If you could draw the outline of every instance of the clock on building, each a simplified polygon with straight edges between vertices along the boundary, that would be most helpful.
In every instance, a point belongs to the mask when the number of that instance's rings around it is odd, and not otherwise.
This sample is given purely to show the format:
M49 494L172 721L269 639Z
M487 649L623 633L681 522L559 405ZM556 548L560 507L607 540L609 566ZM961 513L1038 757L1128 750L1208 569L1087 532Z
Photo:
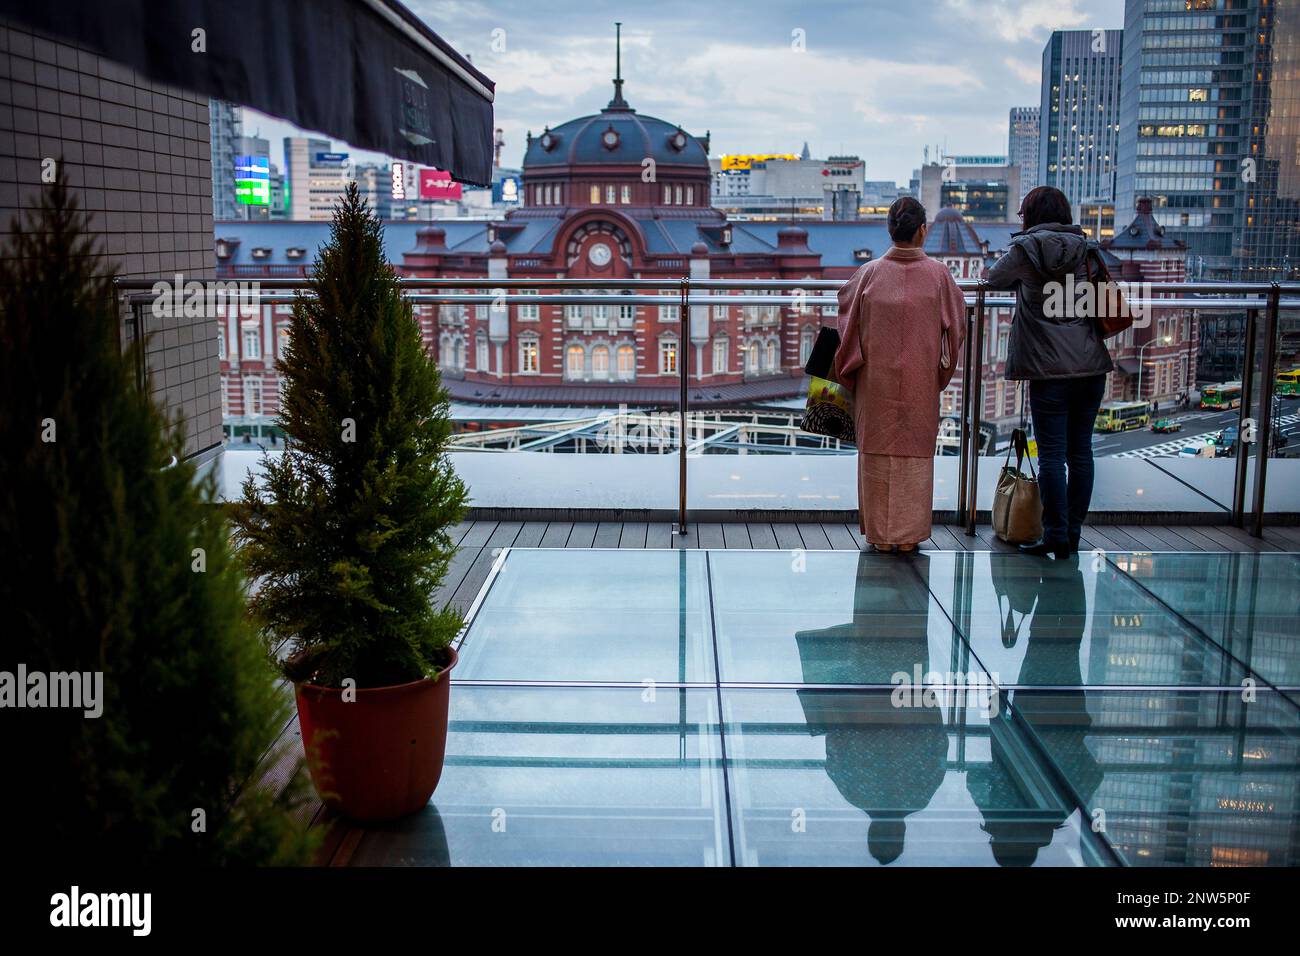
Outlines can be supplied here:
M611 126L604 131L601 135L601 141L603 146L608 150L614 150L620 144L620 134Z
M607 265L611 261L612 255L610 247L603 243L596 243L589 248L588 257L591 264L597 267L602 267Z

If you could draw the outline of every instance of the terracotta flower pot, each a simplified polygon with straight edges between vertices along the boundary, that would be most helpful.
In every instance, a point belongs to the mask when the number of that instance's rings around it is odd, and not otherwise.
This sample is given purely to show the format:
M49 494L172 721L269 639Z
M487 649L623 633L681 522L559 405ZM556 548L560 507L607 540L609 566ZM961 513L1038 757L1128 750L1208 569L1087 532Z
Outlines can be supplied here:
M296 686L296 698L301 732L313 782L325 805L352 819L365 822L389 820L414 813L427 804L440 779L444 761L449 708L450 672L457 662L456 650L449 648L450 662L437 678L386 687L355 690L355 701L344 701L342 689L303 683Z

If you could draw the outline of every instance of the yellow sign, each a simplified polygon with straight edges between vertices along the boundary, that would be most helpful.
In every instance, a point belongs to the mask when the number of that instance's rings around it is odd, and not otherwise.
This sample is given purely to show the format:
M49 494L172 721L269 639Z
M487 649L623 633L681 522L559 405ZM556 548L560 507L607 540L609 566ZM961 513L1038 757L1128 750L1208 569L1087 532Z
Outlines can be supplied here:
M722 155L720 162L721 170L749 170L754 163L775 160L797 161L799 157L791 154L738 154L736 155Z

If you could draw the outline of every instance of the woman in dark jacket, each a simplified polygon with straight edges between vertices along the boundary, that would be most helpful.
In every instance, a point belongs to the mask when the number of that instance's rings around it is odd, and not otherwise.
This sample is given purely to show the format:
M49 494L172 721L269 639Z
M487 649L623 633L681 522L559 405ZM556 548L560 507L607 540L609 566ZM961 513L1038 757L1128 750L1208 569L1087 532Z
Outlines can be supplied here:
M1021 545L1021 552L1065 558L1078 550L1081 528L1088 512L1094 481L1092 435L1108 372L1114 367L1091 314L1079 315L1068 294L1067 276L1074 276L1076 285L1087 281L1085 259L1090 245L1081 228L1073 223L1069 201L1059 189L1042 185L1027 193L1019 213L1025 229L1013 237L1009 250L986 272L989 288L1017 291L1015 315L1008 342L1007 380L1029 380L1031 412L1039 451L1039 477L1043 508L1043 539L1031 545Z

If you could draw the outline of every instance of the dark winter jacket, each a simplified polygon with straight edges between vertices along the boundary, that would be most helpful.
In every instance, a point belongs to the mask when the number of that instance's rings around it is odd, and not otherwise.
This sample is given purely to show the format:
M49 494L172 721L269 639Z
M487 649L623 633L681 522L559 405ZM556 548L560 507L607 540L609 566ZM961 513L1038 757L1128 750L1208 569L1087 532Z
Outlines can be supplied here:
M1061 379L1090 376L1110 372L1114 365L1091 316L1073 315L1074 309L1057 310L1066 314L1049 317L1044 314L1045 284L1066 282L1066 276L1073 274L1076 283L1086 282L1087 273L1084 262L1089 243L1080 226L1053 224L1041 224L1013 237L1010 249L986 272L989 289L1017 291L1017 304L1009 337L1005 377L1009 380Z

